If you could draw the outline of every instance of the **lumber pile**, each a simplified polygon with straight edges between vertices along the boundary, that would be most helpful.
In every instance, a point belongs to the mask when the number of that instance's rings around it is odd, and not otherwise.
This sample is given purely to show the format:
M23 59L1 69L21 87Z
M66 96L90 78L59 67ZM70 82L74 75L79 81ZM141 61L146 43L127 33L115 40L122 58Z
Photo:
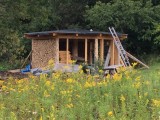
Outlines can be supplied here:
M60 58L59 62L62 63L67 63L67 57L69 62L71 60L71 56L70 51L59 51L59 60Z

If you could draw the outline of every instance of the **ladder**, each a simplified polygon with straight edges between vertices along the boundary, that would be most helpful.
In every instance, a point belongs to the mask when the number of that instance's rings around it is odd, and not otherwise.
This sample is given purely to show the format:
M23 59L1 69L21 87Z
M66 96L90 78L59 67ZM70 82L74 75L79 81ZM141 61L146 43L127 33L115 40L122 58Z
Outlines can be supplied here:
M128 58L126 52L123 47L117 34L114 28L115 27L109 27L109 30L114 40L114 44L115 44L118 50L123 61L125 66L130 66L130 63Z

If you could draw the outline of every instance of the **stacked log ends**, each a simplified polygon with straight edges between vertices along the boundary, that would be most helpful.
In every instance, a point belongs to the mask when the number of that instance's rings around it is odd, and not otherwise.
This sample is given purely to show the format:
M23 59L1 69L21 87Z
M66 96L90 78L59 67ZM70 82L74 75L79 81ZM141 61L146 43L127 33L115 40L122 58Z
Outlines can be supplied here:
M32 68L42 68L48 65L48 61L51 59L55 60L56 57L58 52L56 48L56 41L54 40L32 40Z

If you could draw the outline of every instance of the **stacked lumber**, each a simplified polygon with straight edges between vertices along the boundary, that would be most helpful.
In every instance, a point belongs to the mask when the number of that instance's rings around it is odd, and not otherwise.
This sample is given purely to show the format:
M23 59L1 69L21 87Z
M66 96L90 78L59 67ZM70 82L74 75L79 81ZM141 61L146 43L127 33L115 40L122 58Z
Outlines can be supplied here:
M59 51L59 62L62 63L67 63L67 53L68 55L68 61L71 61L71 56L70 51Z

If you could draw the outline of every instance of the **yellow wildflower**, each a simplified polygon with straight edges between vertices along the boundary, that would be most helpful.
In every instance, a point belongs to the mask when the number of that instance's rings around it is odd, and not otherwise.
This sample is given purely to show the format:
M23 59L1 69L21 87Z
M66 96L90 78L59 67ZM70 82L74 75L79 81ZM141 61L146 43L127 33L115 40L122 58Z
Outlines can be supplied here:
M86 82L84 86L84 87L89 88L87 87L92 87L92 84L88 82Z
M42 116L41 115L40 120L43 120Z
M79 65L79 69L82 69L83 66L81 65Z
M2 90L6 90L7 88L7 87L3 85L2 88Z
M122 78L122 74L115 73L113 76L113 79L116 81L120 81Z
M54 90L54 85L52 85L51 88L51 90Z
M48 62L48 66L51 67L55 66L54 65L54 60L52 59L51 58Z
M76 81L71 78L69 78L65 81L68 83L74 83Z
M72 102L71 104L67 104L66 107L68 108L72 108L73 106Z
M113 112L111 111L109 111L108 114L108 116L113 116Z
M144 96L147 96L148 94L148 92L146 92L145 91Z
M139 63L134 62L133 64L132 62L132 67L134 67Z
M52 85L51 84L51 82L50 81L46 81L45 85L48 86Z
M160 100L152 99L153 106L158 107L160 107Z
M141 85L141 83L140 82L136 82L134 85L135 88L139 88Z
M74 60L70 60L69 63L71 64L75 64L77 62Z
M146 85L150 85L150 82L148 81L145 82Z
M120 99L123 103L125 101L125 97L122 95L121 95Z
M49 97L50 95L45 89L44 93L44 97Z
M139 77L136 77L135 81L140 81L141 76L137 76Z
M112 78L111 77L109 73L106 77L108 79Z
M77 94L76 97L79 98L80 98L80 95Z
M99 70L99 73L103 73L103 70Z

